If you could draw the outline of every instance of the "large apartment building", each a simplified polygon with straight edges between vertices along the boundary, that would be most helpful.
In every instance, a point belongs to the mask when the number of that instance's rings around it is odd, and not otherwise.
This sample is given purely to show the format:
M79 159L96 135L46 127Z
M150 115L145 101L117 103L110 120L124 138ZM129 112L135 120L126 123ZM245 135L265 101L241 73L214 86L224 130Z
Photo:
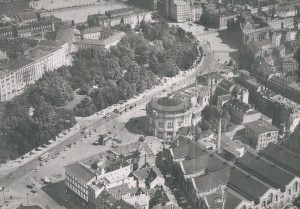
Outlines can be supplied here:
M42 41L39 46L31 50L29 54L12 61L8 61L1 63L0 78L1 85L0 86L0 101L6 101L10 100L14 97L21 94L28 85L36 82L46 71L50 71L58 68L66 64L66 52L64 48L66 46L60 46L52 42L50 46L46 41Z

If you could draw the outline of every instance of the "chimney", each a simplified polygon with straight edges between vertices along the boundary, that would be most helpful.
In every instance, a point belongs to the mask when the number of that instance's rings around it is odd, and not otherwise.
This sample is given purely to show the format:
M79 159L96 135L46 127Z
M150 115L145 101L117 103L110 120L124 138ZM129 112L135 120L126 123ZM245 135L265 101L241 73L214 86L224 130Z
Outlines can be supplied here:
M219 121L218 135L218 139L217 150L219 152L221 148L221 134L222 120L220 116Z

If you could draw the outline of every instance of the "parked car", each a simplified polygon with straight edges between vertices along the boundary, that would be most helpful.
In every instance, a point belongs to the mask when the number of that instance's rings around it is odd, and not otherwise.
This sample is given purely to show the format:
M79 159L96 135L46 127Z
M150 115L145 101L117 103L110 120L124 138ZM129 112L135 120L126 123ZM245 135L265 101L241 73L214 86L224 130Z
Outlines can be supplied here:
M107 119L111 117L113 115L109 114L106 114L104 117L104 119Z

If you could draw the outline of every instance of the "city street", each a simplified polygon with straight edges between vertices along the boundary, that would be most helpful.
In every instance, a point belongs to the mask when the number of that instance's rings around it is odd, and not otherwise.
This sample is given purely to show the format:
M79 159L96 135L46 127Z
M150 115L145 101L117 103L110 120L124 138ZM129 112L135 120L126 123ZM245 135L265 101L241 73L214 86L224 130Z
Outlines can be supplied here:
M124 128L124 124L131 118L145 115L145 105L154 97L166 96L169 92L174 91L186 86L193 84L197 75L216 70L220 70L220 65L215 58L211 48L206 49L204 46L203 54L205 54L200 64L193 69L184 73L180 77L179 75L174 78L168 78L167 82L138 96L128 101L125 105L127 104L135 107L120 115L112 112L112 117L107 119L102 118L105 114L111 112L118 107L112 106L101 112L85 118L78 118L78 122L76 126L65 132L60 135L54 143L37 154L30 155L28 159L21 160L20 164L14 163L7 165L3 165L0 169L1 176L0 185L5 188L3 201L8 200L10 196L14 196L9 201L9 206L15 205L22 202L26 203L28 197L30 202L47 204L53 208L64 208L39 189L43 186L40 179L55 174L55 177L51 177L53 182L64 180L64 170L63 166L69 163L80 160L94 154L105 151L109 147L97 146L91 145L97 138L100 133L106 133L110 132L116 136L124 140L122 144L130 143L138 140L140 135L135 135L129 132ZM26 185L32 183L36 184L37 195L29 194ZM82 126L91 127L91 134L86 137L79 132ZM38 161L38 156L48 151L50 155L48 162L44 162ZM67 148L70 144L74 145L71 148Z

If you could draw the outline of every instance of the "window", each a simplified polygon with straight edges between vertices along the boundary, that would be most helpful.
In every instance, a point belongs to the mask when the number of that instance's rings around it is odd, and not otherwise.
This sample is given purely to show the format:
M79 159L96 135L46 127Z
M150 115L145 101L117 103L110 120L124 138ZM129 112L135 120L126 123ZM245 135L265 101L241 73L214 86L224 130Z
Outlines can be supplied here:
M164 122L159 122L159 128L164 128Z
M168 122L167 124L167 128L170 129L174 128L173 127L173 122Z

